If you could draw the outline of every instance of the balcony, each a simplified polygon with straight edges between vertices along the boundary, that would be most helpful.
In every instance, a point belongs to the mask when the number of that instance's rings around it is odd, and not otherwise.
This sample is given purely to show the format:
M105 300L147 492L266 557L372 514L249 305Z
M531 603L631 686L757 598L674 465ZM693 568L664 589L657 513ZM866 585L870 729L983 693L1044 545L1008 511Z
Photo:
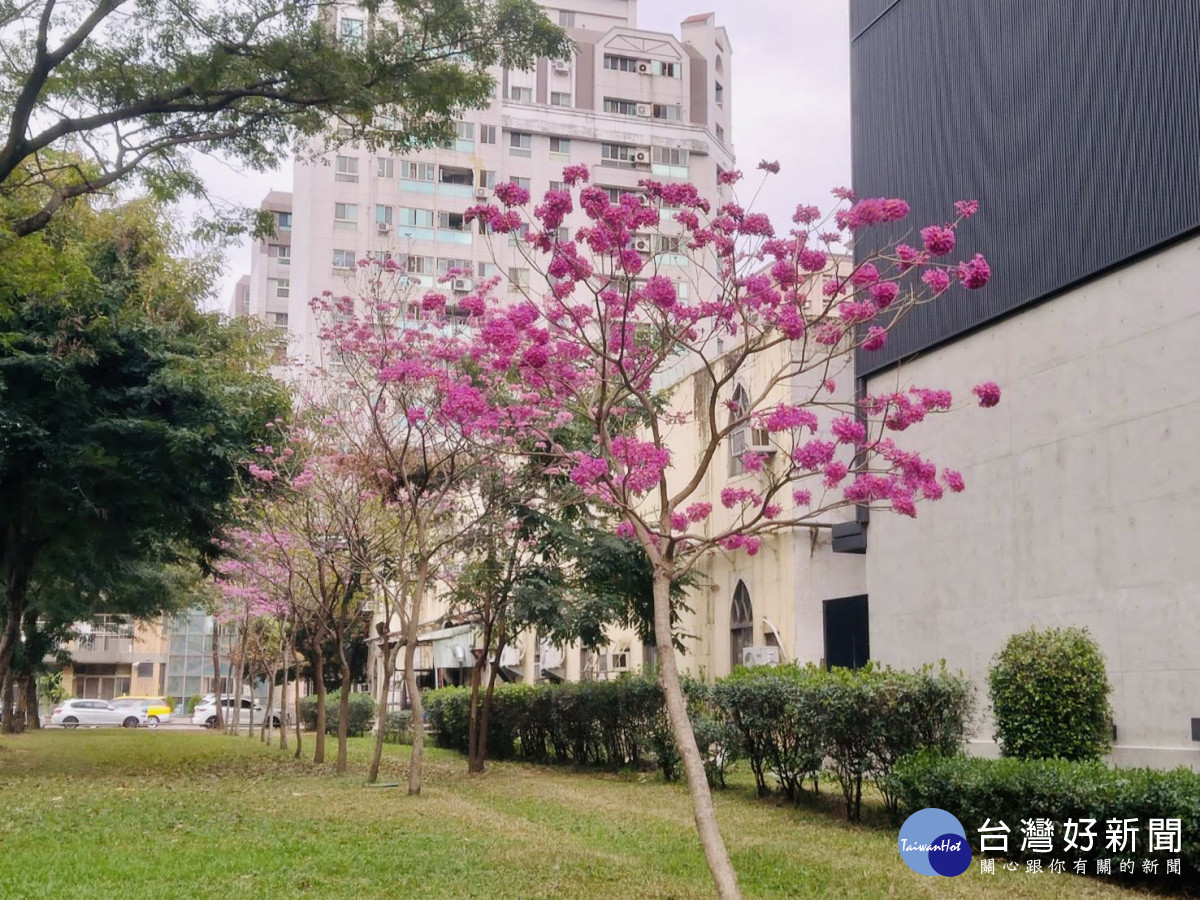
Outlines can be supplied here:
M146 655L135 653L135 640L132 634L111 632L97 632L81 635L75 640L68 643L66 649L76 663L131 663L139 660Z

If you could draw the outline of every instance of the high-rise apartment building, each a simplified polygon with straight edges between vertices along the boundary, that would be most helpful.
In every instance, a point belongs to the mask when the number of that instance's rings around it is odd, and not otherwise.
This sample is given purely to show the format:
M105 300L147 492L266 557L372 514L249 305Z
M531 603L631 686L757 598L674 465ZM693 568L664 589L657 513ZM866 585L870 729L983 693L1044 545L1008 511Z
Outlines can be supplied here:
M614 198L637 190L640 179L691 181L707 198L721 199L718 171L733 166L731 115L732 46L713 14L691 16L681 24L679 37L637 29L635 0L556 0L547 14L566 29L577 48L571 61L540 60L532 71L496 71L496 94L488 107L462 115L453 145L398 156L351 146L294 165L292 194L272 191L262 206L277 216L277 236L254 245L248 296L231 307L289 329L293 358L315 362L320 352L308 300L326 290L342 295L357 259L390 257L399 262L415 292L432 287L450 268L470 273L441 288L465 297L477 280L500 275L521 285L531 276L512 236L481 234L478 225L463 223L466 209L489 199L496 184L513 180L539 196L560 181L564 166L583 163L592 168L592 182L608 189ZM704 289L686 270L669 233L638 245L665 275L673 272L683 291ZM338 33L353 33L365 15L348 5L339 9ZM584 224L580 212L565 227ZM675 225L664 215L664 231Z

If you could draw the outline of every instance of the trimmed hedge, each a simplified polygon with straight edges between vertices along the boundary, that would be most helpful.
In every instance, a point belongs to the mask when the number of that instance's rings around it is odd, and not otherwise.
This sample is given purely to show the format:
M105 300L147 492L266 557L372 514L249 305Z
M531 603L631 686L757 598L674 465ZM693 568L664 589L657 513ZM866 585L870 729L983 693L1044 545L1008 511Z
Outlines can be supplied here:
M960 819L976 851L980 847L979 829L988 819L993 827L1000 821L1009 827L1007 855L1015 859L1032 856L1022 852L1021 821L1037 817L1055 822L1054 848L1063 847L1060 829L1067 819L1096 819L1095 838L1091 852L1059 851L1060 858L1077 859L1111 858L1115 870L1119 859L1134 859L1140 872L1142 859L1158 859L1161 873L1168 858L1181 858L1184 874L1194 881L1200 873L1200 775L1182 767L1171 771L1109 767L1101 763L1052 760L984 759L922 753L901 761L892 774L904 814L930 807L944 809ZM1151 851L1147 831L1150 819L1180 818L1181 822L1181 852ZM1110 819L1139 819L1135 852L1123 854L1109 851L1105 839L1105 823Z
M820 771L828 764L842 785L848 818L859 818L863 779L874 778L890 811L897 809L891 771L901 756L926 748L952 754L961 748L970 719L973 688L967 679L930 666L912 673L869 667L855 671L782 666L742 669L714 685L688 679L684 684L689 713L711 785L724 786L726 769L740 759L747 759L761 793L770 790L769 775L789 799L798 800L804 782L810 779L816 791ZM488 753L491 758L619 767L654 763L669 781L680 777L680 763L657 682L645 677L625 676L614 681L496 686L489 724ZM424 694L425 707L438 746L467 752L470 694L467 688L446 688Z
M354 692L349 696L349 709L348 732L350 736L363 735L371 728L377 708L374 700L368 693ZM325 728L326 734L337 734L340 709L340 690L326 694L326 719ZM315 730L317 717L317 695L311 694L300 699L299 712L302 724L307 730Z
M1112 715L1108 697L1111 690L1101 649L1084 629L1074 628L1038 630L1034 628L1011 636L993 662L989 672L989 692L995 719L995 736L1004 756L1031 759L1099 760L1110 747Z

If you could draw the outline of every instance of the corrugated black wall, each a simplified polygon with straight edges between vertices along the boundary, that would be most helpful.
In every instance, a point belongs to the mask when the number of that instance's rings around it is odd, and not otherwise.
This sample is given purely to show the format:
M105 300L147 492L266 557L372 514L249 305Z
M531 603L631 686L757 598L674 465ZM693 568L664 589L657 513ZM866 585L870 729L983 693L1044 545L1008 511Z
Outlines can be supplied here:
M950 298L918 310L897 326L885 348L858 361L863 376L1084 280L1200 226L1200 0L851 0L853 177L858 196L900 196L913 205L909 223L919 226L952 218L955 199L979 198L982 212L960 230L957 259L982 251L992 264L993 281L981 292L955 290ZM869 250L873 236L865 232L858 251Z

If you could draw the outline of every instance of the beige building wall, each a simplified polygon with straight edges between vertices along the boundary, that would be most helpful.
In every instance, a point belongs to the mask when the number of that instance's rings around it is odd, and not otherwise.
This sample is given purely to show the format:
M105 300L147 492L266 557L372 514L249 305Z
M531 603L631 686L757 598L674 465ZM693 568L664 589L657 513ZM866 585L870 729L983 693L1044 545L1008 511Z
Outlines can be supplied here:
M1192 742L1191 721L1200 715L1200 551L1200 470L1193 459L1200 434L1200 369L1194 351L1200 340L1200 313L1189 285L1200 257L1200 242L1193 238L934 351L869 382L872 393L915 384L950 388L962 399L976 382L993 378L1005 391L1000 406L988 411L975 406L934 419L905 434L905 443L964 473L966 492L922 508L916 522L880 515L871 519L867 557L872 656L888 664L913 666L943 658L975 679L986 707L986 668L1009 635L1031 626L1086 626L1102 647L1109 668L1118 736L1114 756L1121 763L1200 765L1200 744ZM985 720L977 735L981 752L990 749L991 723Z

